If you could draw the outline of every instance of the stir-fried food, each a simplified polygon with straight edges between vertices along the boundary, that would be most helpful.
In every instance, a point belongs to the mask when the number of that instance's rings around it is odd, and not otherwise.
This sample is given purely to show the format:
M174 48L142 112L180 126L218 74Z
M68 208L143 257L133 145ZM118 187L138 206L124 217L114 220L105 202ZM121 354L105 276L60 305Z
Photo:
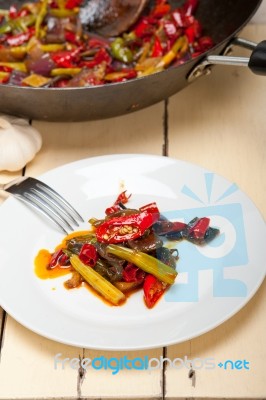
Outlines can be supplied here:
M126 32L114 37L105 37L89 30L87 25L82 24L81 18L83 7L82 0L43 0L36 2L26 2L19 9L12 5L9 10L0 10L0 84L34 87L50 87L54 88L94 86L117 82L121 82L148 75L161 71L171 66L178 66L210 49L213 45L212 39L204 34L204 30L195 15L199 0L185 0L183 6L178 8L172 8L167 0L157 0L144 10L132 27Z
M105 210L105 217L101 219L91 218L89 221L92 227L90 231L71 233L52 254L45 250L41 250L35 260L35 269L37 276L44 279L57 277L72 272L72 277L65 282L65 288L72 289L87 284L110 303L114 305L119 305L125 302L127 294L138 289L143 291L145 304L149 308L153 307L169 287L174 284L177 276L176 266L179 256L177 248L172 248L173 243L186 240L196 245L203 245L208 243L219 234L219 230L210 226L210 219L206 217L194 219L188 223L168 220L159 210L155 202L143 206L136 209L126 208L124 204L128 203L129 197L123 191L112 205Z

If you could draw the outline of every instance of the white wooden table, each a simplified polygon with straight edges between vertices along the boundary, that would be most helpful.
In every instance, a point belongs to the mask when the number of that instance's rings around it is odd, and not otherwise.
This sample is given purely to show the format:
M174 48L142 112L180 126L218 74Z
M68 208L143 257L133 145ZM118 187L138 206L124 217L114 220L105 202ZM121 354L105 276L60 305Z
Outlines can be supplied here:
M203 78L185 90L177 94L167 101L130 115L103 121L78 123L53 123L33 121L33 125L43 134L43 147L35 159L17 174L0 173L0 181L6 181L23 173L34 176L68 162L98 155L118 153L140 153L165 155L195 163L224 176L237 184L255 203L263 215L266 216L266 183L265 179L266 161L266 79L252 75L248 70L229 67L216 67L210 77ZM79 398L94 399L138 398L147 399L203 399L207 398L262 399L266 397L265 369L266 351L265 341L266 289L265 281L252 300L232 318L214 330L195 339L166 348L130 353L131 357L147 355L151 358L163 355L173 359L177 357L213 357L217 359L247 359L250 363L250 370L197 370L195 379L188 378L188 369L177 370L171 369L148 371L124 370L115 376L108 371L89 370L85 376L80 377L77 371L70 368L54 370L54 355L61 352L64 357L94 357L102 355L109 357L114 353L102 351L92 351L60 344L33 333L2 312L2 339L0 373L0 399L75 399ZM248 25L242 35L256 42L266 38L266 25ZM114 355L119 358L129 352L119 352Z

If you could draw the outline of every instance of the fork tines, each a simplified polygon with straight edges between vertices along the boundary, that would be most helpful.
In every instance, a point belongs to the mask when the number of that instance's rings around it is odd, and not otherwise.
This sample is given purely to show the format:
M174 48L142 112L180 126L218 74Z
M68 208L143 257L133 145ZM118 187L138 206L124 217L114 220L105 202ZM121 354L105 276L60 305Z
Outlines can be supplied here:
M48 185L34 178L28 177L26 179L8 187L6 190L22 201L28 204L43 214L55 223L66 234L74 229L72 225L78 226L80 222L85 222L81 216L73 207L69 202Z

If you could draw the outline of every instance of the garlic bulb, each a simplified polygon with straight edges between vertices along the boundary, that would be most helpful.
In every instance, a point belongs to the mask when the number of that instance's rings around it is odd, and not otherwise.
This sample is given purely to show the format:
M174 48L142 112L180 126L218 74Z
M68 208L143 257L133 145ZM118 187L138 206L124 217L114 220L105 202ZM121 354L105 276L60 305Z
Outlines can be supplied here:
M28 121L20 118L4 115L0 115L0 170L17 171L24 167L27 163L33 159L36 153L40 150L42 143L42 139L40 133L28 123Z

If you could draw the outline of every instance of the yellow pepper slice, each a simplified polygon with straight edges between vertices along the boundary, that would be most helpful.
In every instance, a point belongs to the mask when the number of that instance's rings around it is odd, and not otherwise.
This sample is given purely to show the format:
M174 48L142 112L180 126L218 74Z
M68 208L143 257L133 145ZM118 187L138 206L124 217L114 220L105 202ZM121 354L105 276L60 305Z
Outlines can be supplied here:
M81 68L56 68L51 71L51 76L55 76L66 75L72 75L70 76L77 75L81 70Z
M18 70L23 72L27 72L27 71L26 67L24 63L16 62L0 62L0 66L5 66L11 68L15 70Z

